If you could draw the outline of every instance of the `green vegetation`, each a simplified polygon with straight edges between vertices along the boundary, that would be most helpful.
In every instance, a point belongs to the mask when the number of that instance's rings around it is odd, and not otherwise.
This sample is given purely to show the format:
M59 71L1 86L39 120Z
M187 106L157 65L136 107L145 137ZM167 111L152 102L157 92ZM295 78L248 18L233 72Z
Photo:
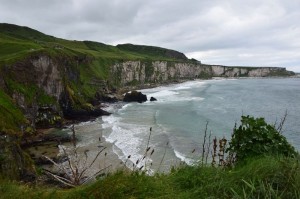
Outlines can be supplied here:
M26 122L26 121L20 109L16 107L11 98L1 90L0 91L0 132L6 132L11 134L12 133L14 134L19 132L20 125Z
M15 25L2 23L0 26L0 61L16 60L17 57L22 55L25 56L37 51L42 50L51 54L51 51L54 51L58 54L64 53L68 54L77 55L82 54L98 58L118 59L125 60L159 60L174 61L178 60L176 56L170 56L177 53L181 55L180 59L188 59L183 54L175 51L157 47L143 47L142 49L137 45L129 47L126 45L112 46L97 42L89 41L73 41L56 38L42 33L27 27L23 27Z
M209 198L300 198L300 176L298 155L294 149L278 131L271 125L266 124L262 118L256 119L248 116L242 118L242 123L240 127L234 129L234 134L229 146L228 151L242 165L228 159L230 167L215 167L201 164L193 167L185 166L174 169L168 174L157 174L153 176L148 176L142 172L118 172L91 184L67 190L57 189L32 185L32 186L0 178L0 198L7 198ZM24 155L18 144L21 137L5 135L20 134L20 126L28 123L17 103L11 96L20 95L19 99L29 106L36 103L40 106L58 104L57 99L48 95L36 83L32 72L30 60L35 57L47 56L58 65L58 69L62 77L62 83L72 108L77 109L93 109L92 105L88 103L101 88L121 86L121 71L115 71L114 76L110 75L110 66L129 60L138 60L145 64L146 79L155 73L158 78L159 76L152 66L152 61L168 61L167 67L173 67L174 63L181 62L198 63L198 60L189 60L181 53L175 51L157 47L126 44L115 46L89 41L71 41L53 37L29 28L8 24L0 24L0 142L0 165L3 171L17 176L22 169L33 167L28 156ZM203 72L198 77L205 78L210 78L209 74ZM53 124L56 119L61 120L60 116L53 115ZM138 81L133 80L129 85L138 85ZM13 142L6 138L16 138ZM274 75L281 74L274 70ZM25 125L26 129L31 127Z
M97 42L87 41L72 41L53 37L27 27L23 27L15 25L2 23L0 26L0 77L2 73L6 88L5 92L10 96L16 92L24 95L26 104L32 105L33 101L39 104L56 104L55 99L46 95L45 92L38 88L35 84L35 80L31 73L34 69L30 67L32 58L36 57L45 56L49 57L58 64L61 69L60 73L63 75L64 87L68 87L72 91L73 106L76 108L83 108L92 99L99 88L111 87L115 88L120 86L120 81L116 76L110 77L110 67L115 64L128 60L141 60L150 63L155 60L174 61L178 60L176 56L169 56L175 53L182 55L178 52L156 47L143 47L144 50L140 51L140 46L131 47L130 49L119 46L117 47ZM22 64L19 68L12 68L15 63ZM134 81L129 85L135 85L138 83ZM4 119L3 123L10 123ZM6 114L0 109L1 114ZM20 73L20 67L24 73ZM1 98L2 101L8 98ZM38 97L35 93L39 93Z
M53 97L47 95L44 90L43 90L39 88L35 85L31 83L25 84L18 83L18 82L8 78L6 78L6 81L7 89L11 92L20 94L24 96L24 101L28 104L36 103L42 105L52 104L56 103L56 99Z
M235 155L236 161L243 161L249 158L262 155L262 154L269 155L297 156L297 154L293 146L288 143L285 137L278 132L273 125L267 124L263 118L256 118L248 116L242 116L241 124L238 128L234 128L232 138L229 144L228 152Z
M134 53L137 55L143 55L143 54L148 56L147 58L155 57L157 61L158 60L164 60L167 58L171 61L175 59L179 60L188 61L188 58L182 53L172 50L158 47L150 46L139 45L127 44L119 44L121 45L117 45L117 48L121 50Z
M299 163L296 159L279 157L268 156L248 160L248 164L231 169L228 169L200 166L191 167L187 166L178 169L174 169L170 174L158 174L154 176L147 176L146 174L134 172L133 173L119 172L97 181L89 185L79 187L67 190L61 190L39 187L32 187L5 180L0 181L0 195L4 198L68 198L171 198L268 198L300 198L300 167Z
M129 172L121 171L111 174L104 178L99 179L95 182L70 189L59 189L36 186L30 186L0 178L0 194L2 198L77 198L185 198L300 198L300 165L298 156L287 142L283 146L292 151L294 156L292 157L284 153L274 153L270 153L269 149L262 149L263 146L268 145L268 141L272 140L275 145L281 145L276 141L285 142L282 135L278 136L276 131L273 126L266 124L262 118L255 118L247 116L243 116L241 120L242 124L234 130L233 140L230 144L229 151L233 151L239 154L245 153L245 156L238 156L239 158L243 157L243 164L218 167L200 164L195 166L184 166L173 168L169 174L161 174L157 173L153 176L149 176L140 171ZM242 148L234 148L239 137L241 145L247 145L248 154ZM249 145L249 134L258 139L256 144ZM258 148L258 151L252 152Z

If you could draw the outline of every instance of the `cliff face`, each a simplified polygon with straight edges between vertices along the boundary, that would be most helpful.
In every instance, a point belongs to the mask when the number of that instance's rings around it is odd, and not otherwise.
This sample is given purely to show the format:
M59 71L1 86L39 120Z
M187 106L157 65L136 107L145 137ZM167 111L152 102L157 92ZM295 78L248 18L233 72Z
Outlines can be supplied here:
M142 85L146 83L165 83L174 81L182 79L189 79L200 78L211 74L211 66L198 65L189 63L187 63L160 61L145 62L141 61L129 61L117 64L116 64L111 67L111 75L118 78L114 80L116 84L118 84L121 86L136 85L140 84Z
M258 68L244 67L231 67L216 65L210 65L198 64L187 62L179 62L157 61L148 62L138 61L126 61L121 63L116 64L111 67L111 76L116 77L113 81L121 86L126 86L149 83L163 83L170 82L178 80L201 78L220 77L253 77L282 76L288 76L294 73L285 70L285 68L269 67Z
M28 58L10 65L2 66L1 71L0 82L2 88L11 96L13 100L23 112L26 117L33 128L40 127L60 126L63 117L71 119L81 116L87 118L89 114L95 115L108 114L99 110L95 111L95 107L91 104L98 104L97 100L106 99L105 96L112 87L118 90L125 86L146 87L150 84L158 85L162 83L168 83L199 78L224 77L261 77L277 75L290 75L290 73L283 68L257 68L229 67L217 65L206 65L188 61L184 62L180 61L150 61L145 60L133 61L110 61L107 65L108 70L105 78L97 77L91 74L92 78L85 80L84 75L87 69L94 70L91 66L96 67L102 67L94 64L94 58L84 56L80 58L77 56L52 56L43 53L33 55Z
M294 75L294 73L290 71L288 71L284 68L278 67L235 67L225 66L215 65L211 65L212 71L212 76L221 77L259 77L278 76L289 76Z
M58 100L60 96L64 89L63 87L62 76L59 70L59 68L58 64L53 61L50 57L43 55L39 57L34 58L36 59L31 60L31 62L34 68L33 68L32 72L35 72L36 77L35 80L37 86L43 90L44 90L47 95L55 97Z

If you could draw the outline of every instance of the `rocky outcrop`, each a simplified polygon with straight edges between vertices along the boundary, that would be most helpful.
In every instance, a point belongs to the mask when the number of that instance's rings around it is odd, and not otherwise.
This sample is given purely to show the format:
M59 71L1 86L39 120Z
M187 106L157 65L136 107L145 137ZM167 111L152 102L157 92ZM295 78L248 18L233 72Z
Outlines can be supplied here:
M153 97L152 98L151 96L150 101L157 101L157 99Z
M125 102L137 102L141 103L147 101L147 96L143 94L140 92L135 91L131 91L131 92L126 93L123 100Z
M101 116L105 115L109 115L110 113L101 109L100 107L95 107L92 105L88 103L81 105L83 106L79 106L76 104L74 104L74 100L72 95L68 89L65 89L67 90L63 93L62 93L60 98L59 103L61 106L64 118L65 118L69 120L81 121L85 121Z

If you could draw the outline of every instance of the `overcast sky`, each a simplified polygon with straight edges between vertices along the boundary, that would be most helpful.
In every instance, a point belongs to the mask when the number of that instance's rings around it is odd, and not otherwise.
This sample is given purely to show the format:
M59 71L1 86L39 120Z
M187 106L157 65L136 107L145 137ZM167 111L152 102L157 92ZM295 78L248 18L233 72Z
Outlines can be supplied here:
M0 22L11 23L33 28L47 34L62 38L74 40L91 40L114 45L122 43L129 43L159 46L180 51L207 64L258 66L278 66L285 67L289 70L300 72L300 0L15 0L14 0L0 0Z

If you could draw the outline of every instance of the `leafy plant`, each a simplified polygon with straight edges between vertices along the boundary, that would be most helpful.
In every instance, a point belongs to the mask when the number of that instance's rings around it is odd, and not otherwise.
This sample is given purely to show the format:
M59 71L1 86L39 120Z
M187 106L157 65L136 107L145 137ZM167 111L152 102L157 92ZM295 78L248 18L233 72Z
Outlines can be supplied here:
M256 156L265 155L272 155L295 156L297 153L293 146L289 144L285 137L279 133L273 125L267 124L263 118L256 118L248 116L242 116L241 124L237 129L235 126L233 133L232 138L226 151L233 155L236 161L242 161L248 158Z

